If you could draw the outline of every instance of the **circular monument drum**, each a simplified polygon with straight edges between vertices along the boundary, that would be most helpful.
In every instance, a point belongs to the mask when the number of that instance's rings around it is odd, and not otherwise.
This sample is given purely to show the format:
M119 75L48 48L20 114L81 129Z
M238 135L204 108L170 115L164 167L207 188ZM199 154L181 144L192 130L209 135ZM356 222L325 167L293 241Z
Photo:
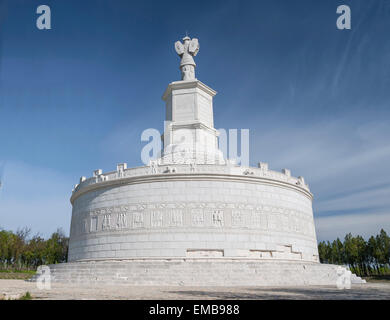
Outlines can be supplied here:
M69 261L97 259L171 258L223 258L278 259L313 261L318 261L317 245L312 210L312 195L302 179L291 177L289 171L285 170L281 173L269 170L266 164L260 163L258 168L236 166L228 161L223 165L190 165L184 164L171 166L161 165L127 169L124 164L118 166L117 171L106 174L96 171L95 176L80 183L74 192L71 199L73 206L69 255Z

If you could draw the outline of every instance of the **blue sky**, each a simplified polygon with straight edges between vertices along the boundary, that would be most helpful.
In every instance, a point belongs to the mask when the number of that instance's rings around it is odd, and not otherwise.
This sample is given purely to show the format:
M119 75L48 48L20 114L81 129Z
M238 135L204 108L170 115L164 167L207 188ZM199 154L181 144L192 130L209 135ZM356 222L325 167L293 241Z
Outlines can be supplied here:
M139 137L147 127L162 130L165 113L161 97L168 83L180 79L179 62L172 45L187 33L200 39L200 51L197 58L197 78L218 91L214 104L216 128L250 128L250 163L268 162L271 169L290 168L295 176L304 176L314 194L314 208L318 240L331 240L348 232L365 236L376 234L381 227L390 232L390 108L390 1L339 0L199 1L17 0L0 0L0 176L3 184L0 190L0 226L6 229L28 226L46 236L61 226L68 234L71 214L70 193L80 176L91 176L93 169L114 170L117 163L127 162L130 167L141 165L140 152L144 144ZM352 30L336 29L336 7L342 4L350 5L352 13ZM35 25L37 17L36 8L42 4L50 5L52 12L52 30L38 30Z

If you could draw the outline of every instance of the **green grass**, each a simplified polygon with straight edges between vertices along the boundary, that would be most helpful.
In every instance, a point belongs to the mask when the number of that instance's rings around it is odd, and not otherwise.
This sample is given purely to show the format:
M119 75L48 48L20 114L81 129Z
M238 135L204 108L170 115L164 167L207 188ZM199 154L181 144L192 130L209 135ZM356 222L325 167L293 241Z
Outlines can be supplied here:
M20 300L32 300L32 298L31 294L27 291L23 296L18 299Z
M6 269L4 270L0 269L0 273L27 273L33 275L37 272L33 270L20 270Z
M33 298L31 294L27 291L24 295L19 297L20 298L16 298L16 300L32 300ZM0 295L0 300L15 300L15 298L11 296L4 295Z
M33 270L17 270L3 269L1 270L0 271L0 279L21 279L25 280L30 278L37 272Z

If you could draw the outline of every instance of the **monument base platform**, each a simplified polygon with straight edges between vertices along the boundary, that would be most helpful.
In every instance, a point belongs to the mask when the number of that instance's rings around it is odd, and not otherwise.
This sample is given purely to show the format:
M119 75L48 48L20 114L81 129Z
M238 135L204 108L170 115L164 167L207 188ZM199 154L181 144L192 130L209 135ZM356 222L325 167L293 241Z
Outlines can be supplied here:
M334 265L306 262L284 261L217 259L172 259L162 260L146 259L144 260L122 260L74 262L50 265L50 278L52 282L57 282L78 285L123 285L146 286L278 286L282 287L293 286L309 286L313 285L336 286L338 266ZM364 283L365 281L352 274L352 283ZM30 281L36 281L39 275L35 275Z

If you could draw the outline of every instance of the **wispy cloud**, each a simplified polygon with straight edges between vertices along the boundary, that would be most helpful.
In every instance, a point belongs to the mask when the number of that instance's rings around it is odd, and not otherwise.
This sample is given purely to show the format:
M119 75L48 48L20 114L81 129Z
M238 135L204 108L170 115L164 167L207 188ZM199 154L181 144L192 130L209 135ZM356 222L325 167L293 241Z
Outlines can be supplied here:
M357 211L363 208L382 208L380 209L390 208L390 185L380 185L373 189L367 187L366 190L356 191L352 189L350 194L345 195L341 195L337 194L333 196L329 199L322 200L318 200L316 205L321 209L321 212L336 212L346 210L353 210Z
M390 210L386 211L382 211L359 214L345 215L340 214L335 216L321 217L315 218L317 237L319 241L336 239L337 237L342 238L348 233L350 232L355 235L361 235L367 239L369 236L378 234L381 228L385 229L386 231L390 231Z
M370 230L382 227L390 231L390 171L385 168L390 162L390 129L385 121L369 123L358 124L351 119L344 119L327 122L313 123L309 125L293 126L288 123L279 124L277 128L266 128L263 135L253 135L252 140L252 161L268 161L271 168L280 169L286 167L291 169L294 175L304 175L314 194L314 208L319 226L318 231L319 238L324 239L328 237L332 239L340 233L359 232L366 230L364 225L359 226L358 221L372 220L367 227L365 234ZM330 224L336 224L338 228L332 229ZM380 219L375 218L380 211Z

